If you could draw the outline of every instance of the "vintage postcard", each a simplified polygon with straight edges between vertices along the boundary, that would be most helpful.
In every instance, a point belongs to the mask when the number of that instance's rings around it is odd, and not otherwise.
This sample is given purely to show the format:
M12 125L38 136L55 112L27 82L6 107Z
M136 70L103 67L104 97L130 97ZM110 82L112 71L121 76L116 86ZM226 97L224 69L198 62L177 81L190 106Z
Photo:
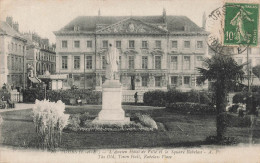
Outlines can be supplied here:
M105 0L0 0L0 163L25 162L100 162L123 163L206 162L260 162L260 73L259 0Z

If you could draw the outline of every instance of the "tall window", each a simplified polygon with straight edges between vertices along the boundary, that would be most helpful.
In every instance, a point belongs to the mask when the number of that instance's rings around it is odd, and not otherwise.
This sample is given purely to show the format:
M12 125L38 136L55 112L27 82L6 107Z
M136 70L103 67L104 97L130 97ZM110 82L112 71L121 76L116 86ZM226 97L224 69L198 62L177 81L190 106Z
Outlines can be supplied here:
M135 65L134 60L134 56L129 56L129 69L134 69L134 63Z
M87 48L92 48L92 42L93 41L89 40L87 42Z
M256 59L256 65L260 65L260 59ZM242 64L242 60L241 58L241 62Z
M106 63L105 56L102 56L102 69L106 69Z
M15 44L15 51L17 51L17 44Z
M80 41L76 40L78 41L74 41L74 48L80 48Z
M119 59L118 68L121 69L121 56L119 56Z
M15 57L15 70L18 70L19 65L18 64L18 57Z
M142 69L147 69L148 67L148 56L142 56Z
M190 41L184 41L184 48L190 48Z
M171 85L177 85L178 81L178 77L176 76L171 76Z
M14 70L15 64L14 56L12 56L11 59L11 69Z
M201 56L197 56L196 59L196 66L198 67L202 67L203 61L203 57Z
M92 56L86 56L86 69L92 69Z
M62 48L67 48L68 47L68 43L67 40L63 40L62 43Z
M105 76L102 76L102 85L104 83L106 79Z
M108 48L108 41L107 40L103 40L102 42L103 48Z
M11 43L12 51L14 50L14 45L15 44Z
M121 41L116 41L116 48L120 49L121 47Z
M161 46L161 41L160 40L156 40L155 42L156 46L156 48L159 48L160 50Z
M62 56L62 69L67 69L68 67L68 57L66 56Z
M129 40L129 48L135 48L135 44L134 40Z
M7 60L8 70L11 70L11 57L9 56L8 55Z
M23 66L22 65L22 59L23 58L19 57L19 69L18 67L19 71L21 71Z
M161 56L155 56L155 69L161 69Z
M148 42L146 41L142 41L142 48L147 49L148 47Z
M184 56L184 68L185 70L189 70L190 68L190 56Z
M80 69L80 56L74 56L74 69Z
M148 85L148 76L142 76L142 86L145 87Z
M178 46L177 41L172 41L172 48L178 48Z
M161 77L157 77L159 76L155 77L155 85L156 87L160 87L161 85Z
M197 48L203 48L203 41L197 41Z
M190 85L190 76L184 76L184 84L186 85Z
M172 68L173 69L177 70L178 68L178 57L176 56L171 56L171 60Z

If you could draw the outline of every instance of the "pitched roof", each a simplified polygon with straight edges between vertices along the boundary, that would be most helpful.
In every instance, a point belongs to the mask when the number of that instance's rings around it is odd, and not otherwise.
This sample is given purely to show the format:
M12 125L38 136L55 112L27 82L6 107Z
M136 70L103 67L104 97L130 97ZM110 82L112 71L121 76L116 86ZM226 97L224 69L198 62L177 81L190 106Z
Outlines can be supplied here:
M0 34L6 34L10 36L16 37L23 40L27 40L26 39L22 37L22 35L11 27L10 25L3 21L0 21Z
M123 20L129 18L137 19L149 24L155 24L153 25L160 24L164 24L163 20L163 16L79 16L58 31L59 32L67 32L74 31L74 26L78 26L80 27L80 31L89 32L93 32L97 31L96 26L100 24L103 25L111 25ZM167 30L170 32L179 32L183 31L184 33L185 26L189 27L189 31L192 32L204 32L204 30L198 26L188 18L185 16L166 16Z

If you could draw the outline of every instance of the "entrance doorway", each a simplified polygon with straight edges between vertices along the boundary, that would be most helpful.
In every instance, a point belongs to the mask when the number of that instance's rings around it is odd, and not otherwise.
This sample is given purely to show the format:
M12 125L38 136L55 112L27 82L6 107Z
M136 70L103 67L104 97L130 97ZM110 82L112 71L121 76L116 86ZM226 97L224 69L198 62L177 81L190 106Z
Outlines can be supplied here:
M131 90L135 90L135 76L131 76Z

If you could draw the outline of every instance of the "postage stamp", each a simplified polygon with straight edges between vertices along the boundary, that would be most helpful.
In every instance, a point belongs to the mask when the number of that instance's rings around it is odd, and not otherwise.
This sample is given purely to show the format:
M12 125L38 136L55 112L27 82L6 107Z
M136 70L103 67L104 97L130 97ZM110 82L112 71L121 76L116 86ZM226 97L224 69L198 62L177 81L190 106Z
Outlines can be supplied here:
M224 45L244 45L257 46L258 38L258 26L259 4L254 4L232 3L226 3L225 7L225 11L224 30L224 37L223 41Z

